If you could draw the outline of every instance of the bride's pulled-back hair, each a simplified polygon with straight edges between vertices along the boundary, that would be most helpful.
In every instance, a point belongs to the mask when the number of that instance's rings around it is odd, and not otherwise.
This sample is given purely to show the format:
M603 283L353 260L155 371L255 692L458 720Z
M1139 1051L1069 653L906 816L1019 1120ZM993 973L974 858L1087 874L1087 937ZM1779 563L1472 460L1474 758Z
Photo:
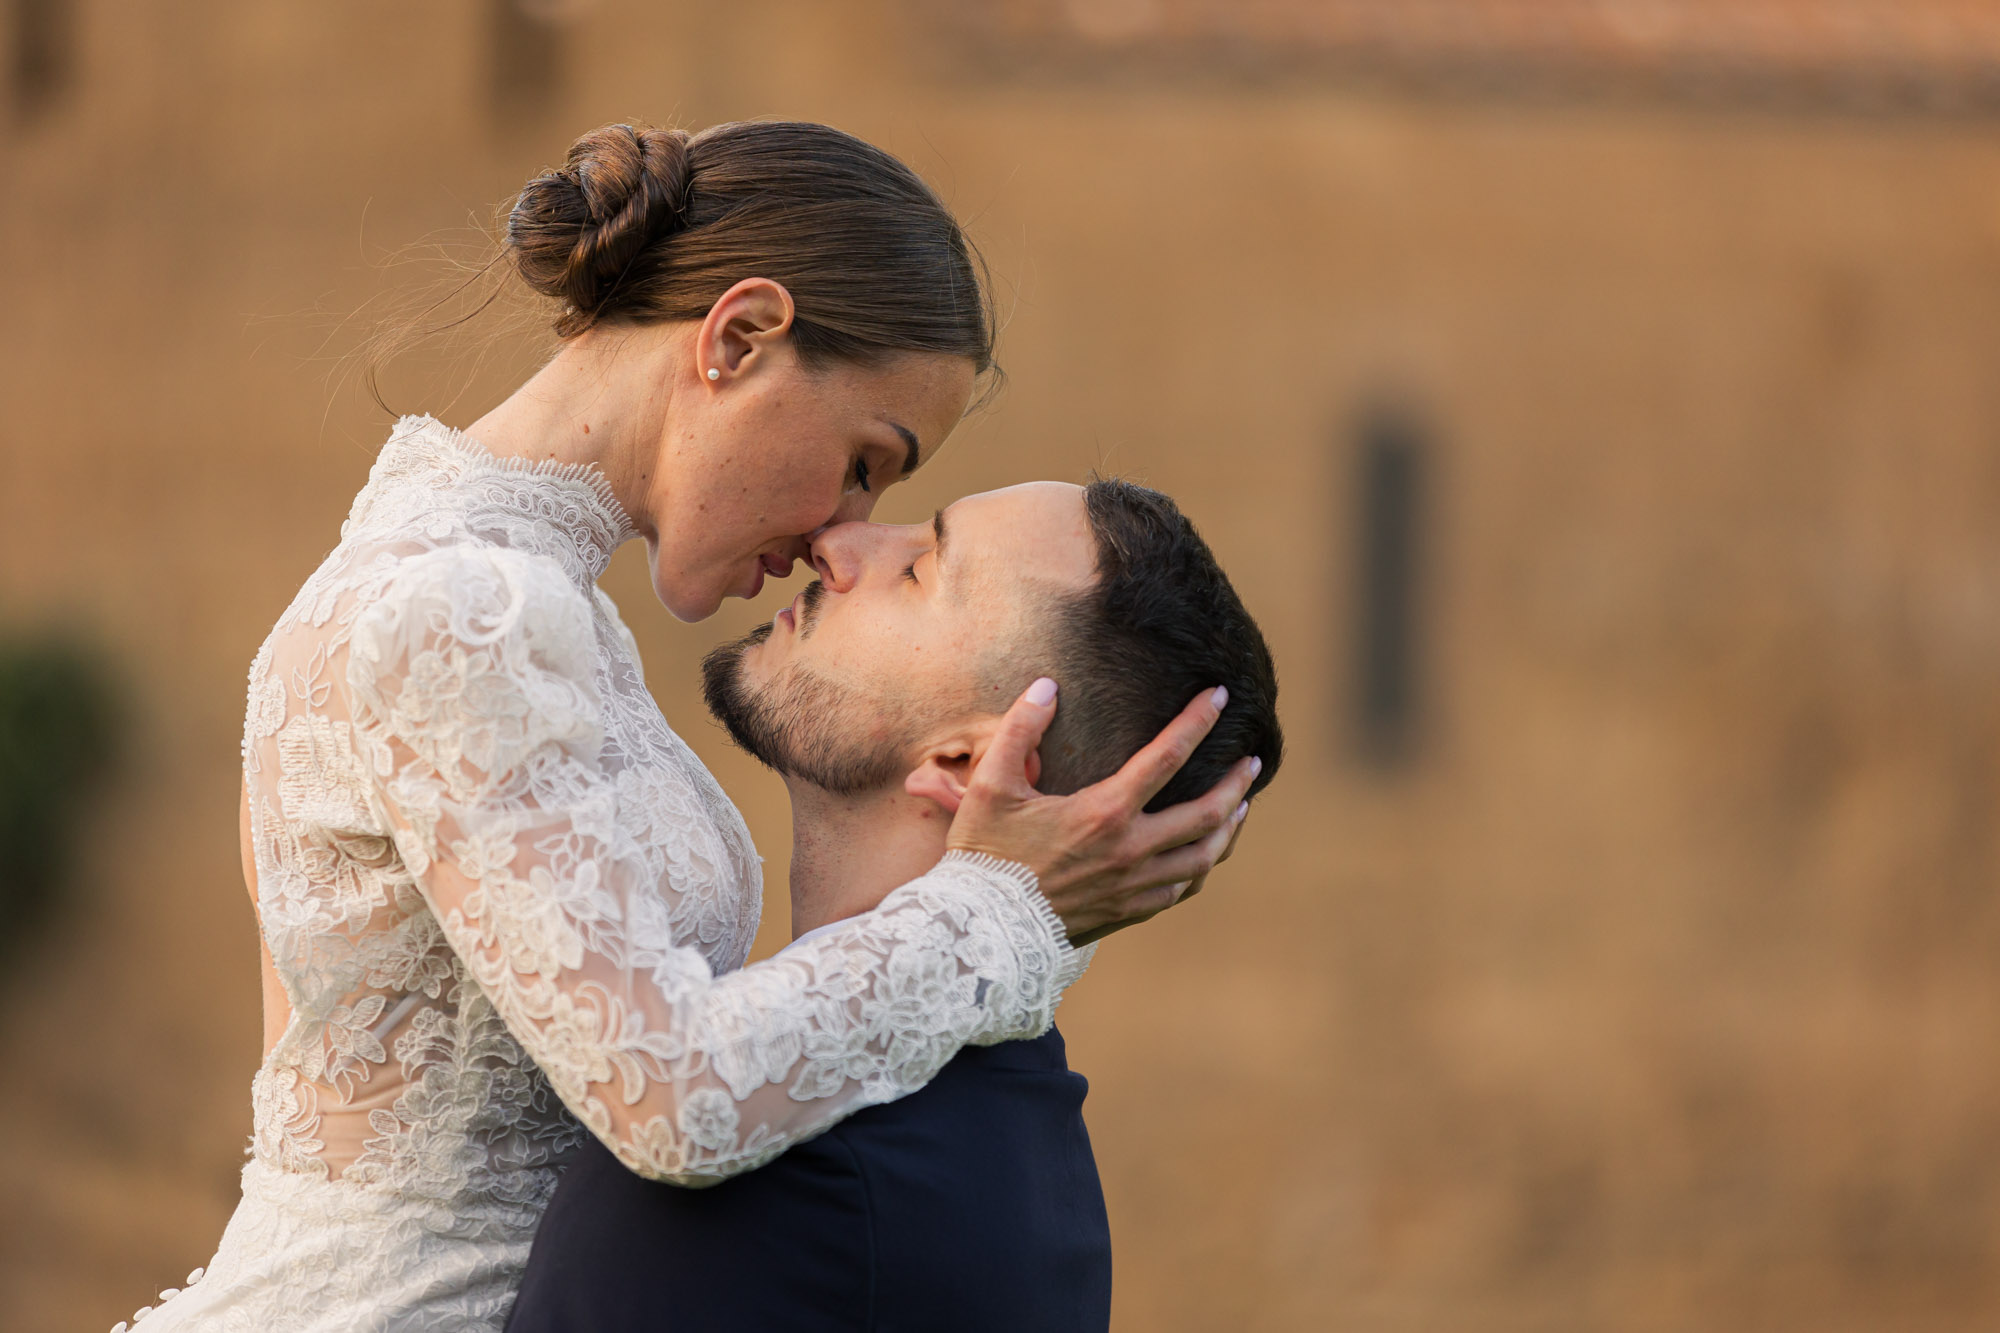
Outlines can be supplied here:
M723 123L698 133L618 124L591 131L574 142L563 166L540 173L520 193L507 222L505 245L525 283L557 305L556 333L567 339L599 325L701 319L734 283L753 276L777 281L789 291L796 306L792 334L800 359L810 367L832 360L869 361L903 350L965 356L981 373L993 366L994 314L971 245L944 203L911 169L889 154L844 132L813 122Z

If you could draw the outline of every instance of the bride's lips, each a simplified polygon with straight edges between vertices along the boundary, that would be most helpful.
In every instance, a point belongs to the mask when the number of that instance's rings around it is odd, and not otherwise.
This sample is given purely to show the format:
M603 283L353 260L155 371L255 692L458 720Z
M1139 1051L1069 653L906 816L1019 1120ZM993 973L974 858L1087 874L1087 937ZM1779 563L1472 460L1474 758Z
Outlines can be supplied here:
M754 599L761 592L767 575L783 579L791 574L794 563L793 558L771 553L763 553L755 558L751 582L747 585L749 590L739 595L747 600Z

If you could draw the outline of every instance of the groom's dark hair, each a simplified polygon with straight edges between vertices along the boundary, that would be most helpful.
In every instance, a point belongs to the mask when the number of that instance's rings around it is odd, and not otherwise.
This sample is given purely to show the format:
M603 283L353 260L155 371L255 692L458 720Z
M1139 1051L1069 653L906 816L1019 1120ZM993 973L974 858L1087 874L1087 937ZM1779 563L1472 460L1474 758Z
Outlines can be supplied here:
M1043 791L1069 793L1109 776L1149 741L1202 690L1225 685L1230 698L1217 723L1186 763L1145 808L1153 811L1205 794L1243 757L1256 755L1264 762L1251 794L1269 784L1282 761L1283 743L1275 706L1277 685L1272 658L1261 632L1193 525L1166 495L1126 481L1099 479L1085 487L1085 504L1097 551L1097 580L1089 589L1058 604L1051 639L1053 675L1060 687L1057 714L1041 746Z

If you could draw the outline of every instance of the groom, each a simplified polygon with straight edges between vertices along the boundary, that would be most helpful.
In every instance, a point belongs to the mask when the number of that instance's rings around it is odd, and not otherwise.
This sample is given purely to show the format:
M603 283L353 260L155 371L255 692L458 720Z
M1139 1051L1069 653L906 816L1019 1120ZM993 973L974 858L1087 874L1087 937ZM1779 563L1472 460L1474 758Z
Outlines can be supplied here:
M1068 793L1112 774L1200 689L1223 683L1230 699L1214 729L1149 809L1203 794L1246 754L1263 759L1253 794L1273 777L1281 754L1272 663L1259 631L1194 529L1166 496L1122 481L1038 483L962 498L924 525L848 524L828 529L812 545L819 578L769 624L711 654L704 667L708 704L739 744L785 777L795 816L791 888L795 941L864 911L938 861L963 790L1010 702L1040 674L1060 682L1060 705L1030 773L1044 792ZM962 1050L930 1084L900 1101L865 1109L758 1170L701 1191L641 1180L592 1140L566 1172L536 1239L509 1333L618 1333L622 1330L1103 1330L1110 1316L1110 1242L1102 1195L1081 1113L1086 1081L1068 1070L1059 1032L1034 1039Z

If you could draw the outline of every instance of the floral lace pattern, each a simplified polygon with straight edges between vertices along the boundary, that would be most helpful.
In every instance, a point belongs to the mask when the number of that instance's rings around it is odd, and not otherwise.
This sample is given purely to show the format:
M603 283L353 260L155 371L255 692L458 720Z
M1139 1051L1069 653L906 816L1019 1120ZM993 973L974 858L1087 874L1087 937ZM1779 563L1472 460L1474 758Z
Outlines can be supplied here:
M594 471L504 462L428 417L402 420L356 500L338 547L306 583L257 655L250 674L243 754L260 923L291 1014L253 1081L255 1128L243 1202L202 1278L145 1314L145 1328L498 1329L559 1166L589 1132L642 1175L696 1187L754 1167L854 1111L922 1087L960 1046L1039 1035L1090 951L1073 951L1028 871L957 854L840 928L746 969L761 902L761 867L741 817L647 695L632 637L594 581L633 528Z

